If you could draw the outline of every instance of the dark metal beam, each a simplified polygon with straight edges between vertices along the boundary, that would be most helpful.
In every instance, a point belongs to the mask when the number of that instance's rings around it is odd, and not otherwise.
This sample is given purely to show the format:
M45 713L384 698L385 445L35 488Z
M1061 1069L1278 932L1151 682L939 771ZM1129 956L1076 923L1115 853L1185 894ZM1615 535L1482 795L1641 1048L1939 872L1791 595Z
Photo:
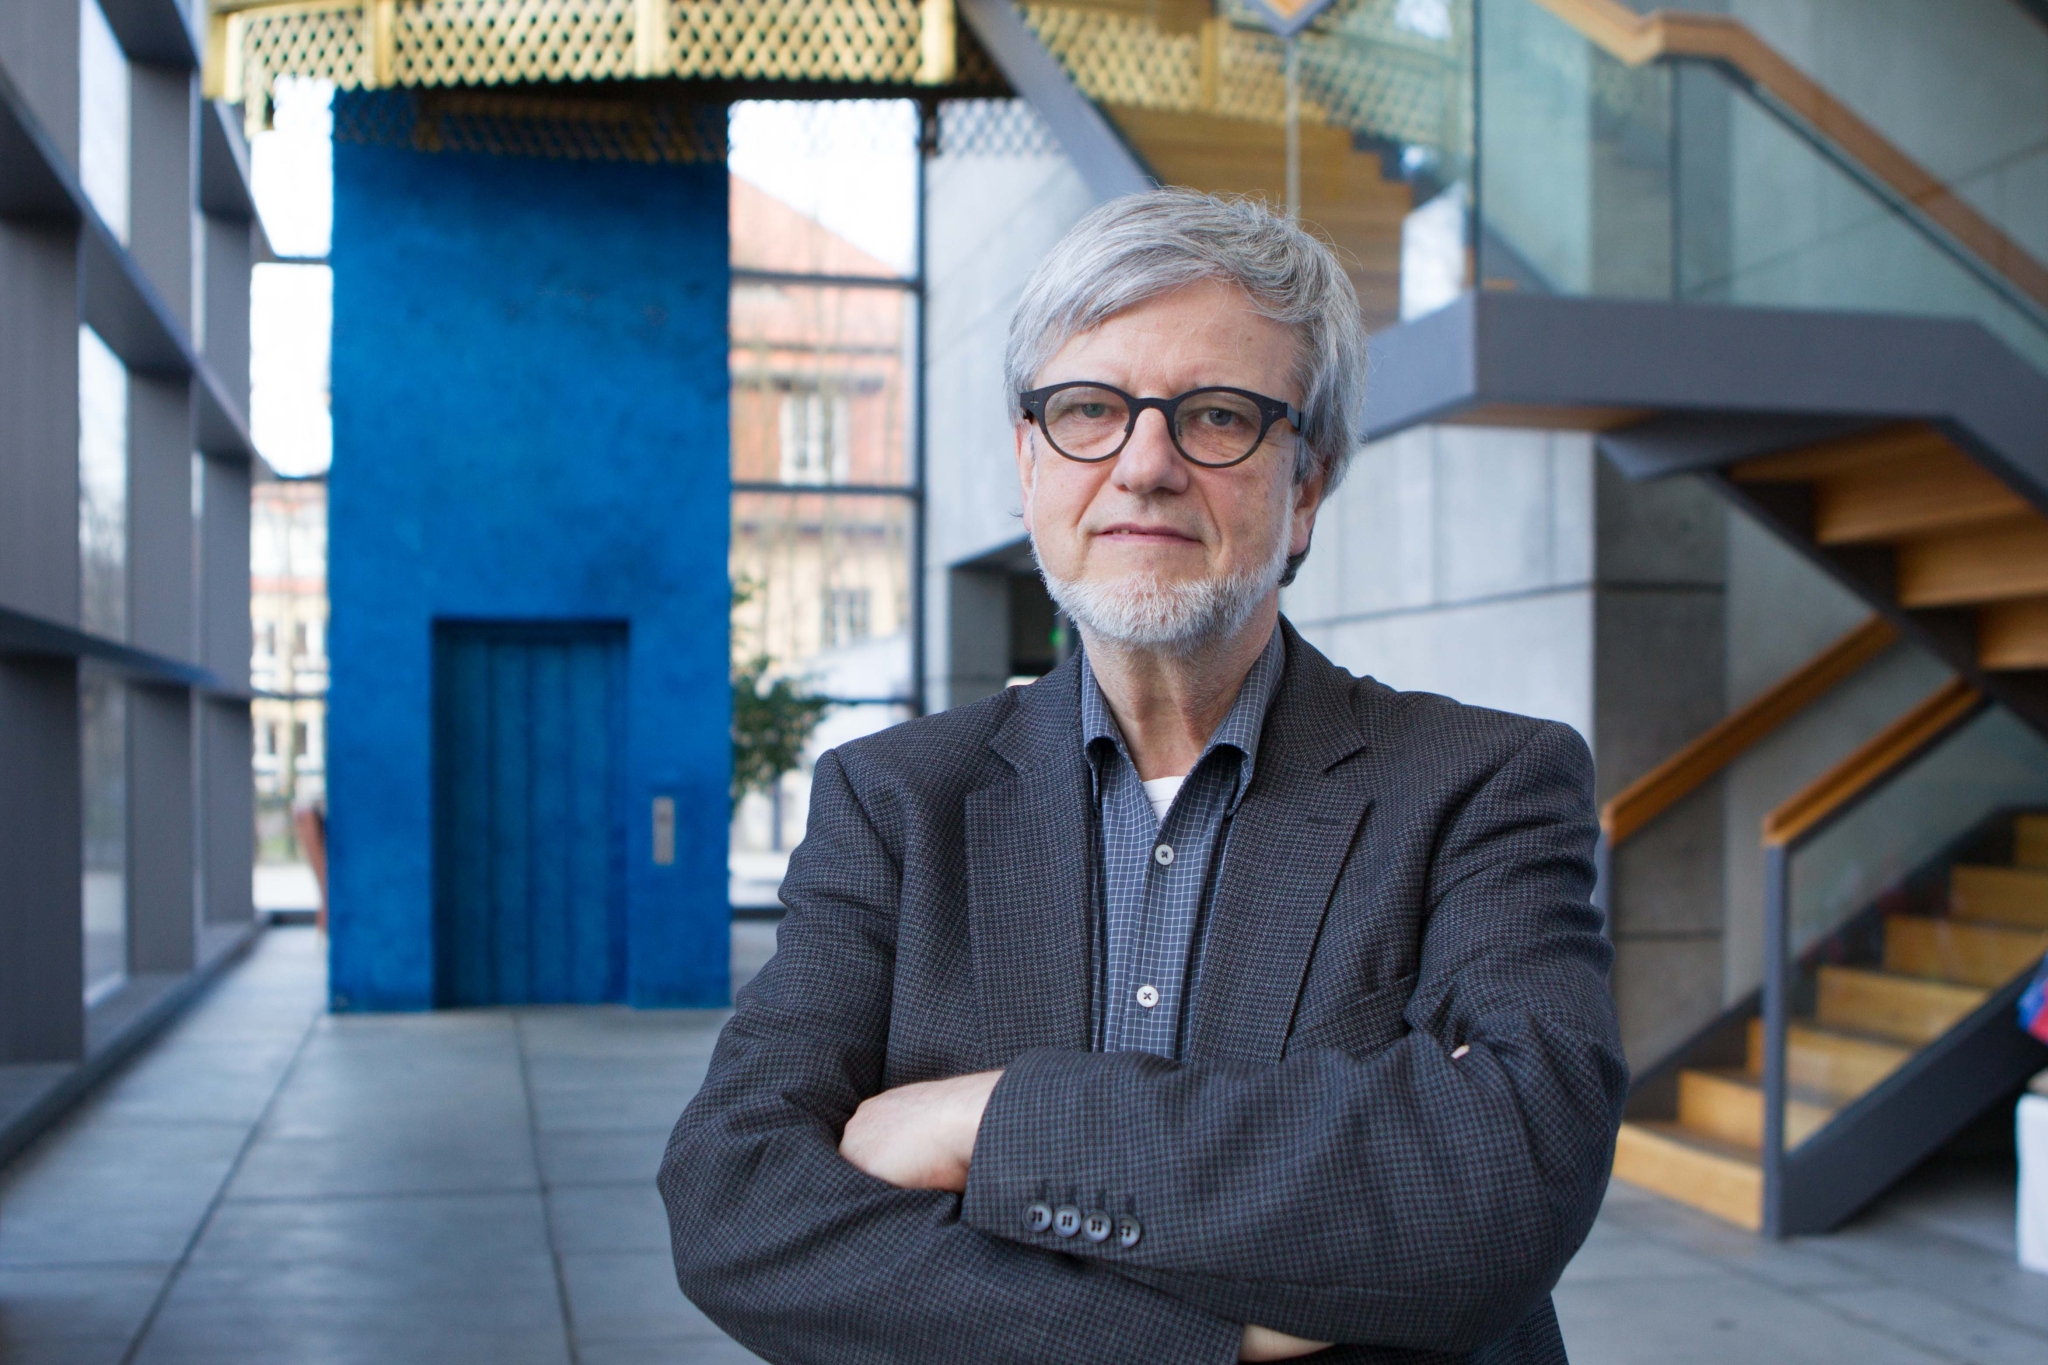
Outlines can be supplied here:
M1030 102L1099 201L1153 189L1157 182L1099 109L1078 89L1008 0L956 0L959 15L1018 94Z

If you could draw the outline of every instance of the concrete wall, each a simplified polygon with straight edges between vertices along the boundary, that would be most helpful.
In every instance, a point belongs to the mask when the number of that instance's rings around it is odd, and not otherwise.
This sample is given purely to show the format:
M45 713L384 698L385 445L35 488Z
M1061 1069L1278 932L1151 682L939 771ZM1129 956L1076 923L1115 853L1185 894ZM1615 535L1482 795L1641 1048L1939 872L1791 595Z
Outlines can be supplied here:
M1308 639L1340 664L1400 689L1438 691L1465 702L1563 721L1585 736L1595 756L1599 799L1606 799L1719 718L1725 705L1723 629L1727 514L1712 492L1691 481L1631 485L1599 459L1584 434L1441 427L1417 429L1365 448L1319 520L1314 549L1282 606ZM1710 805L1675 818L1617 871L1615 989L1632 1055L1646 1053L1719 1007L1722 977L1719 811Z
M1010 317L1031 270L1065 231L1094 205L1094 198L1068 159L1041 142L1039 150L963 150L950 154L944 141L929 165L927 183L927 499L926 531L927 695L934 710L998 691L1004 678L996 662L1008 654L1007 580L996 570L958 568L1022 537L1009 408L1002 384L1002 358Z
M1574 435L1442 427L1417 429L1364 448L1319 517L1312 549L1281 606L1307 638L1341 664L1398 688L1441 692L1471 703L1560 720L1593 737L1593 700L1595 458L1588 438Z
M728 545L727 198L725 166L650 166L417 152L342 142L335 149L330 785L333 993L340 1009L425 1008L433 1002L431 634L435 618L624 620L630 627L624 805L629 1001L654 1007L727 1004ZM648 813L655 794L676 798L675 864L654 866Z

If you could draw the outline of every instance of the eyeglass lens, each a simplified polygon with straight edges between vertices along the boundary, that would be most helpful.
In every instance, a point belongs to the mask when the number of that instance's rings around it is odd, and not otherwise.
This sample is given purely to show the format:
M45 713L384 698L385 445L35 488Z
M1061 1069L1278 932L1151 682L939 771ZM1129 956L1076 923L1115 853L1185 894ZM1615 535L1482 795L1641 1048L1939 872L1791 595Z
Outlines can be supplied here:
M1263 420L1258 405L1249 398L1226 390L1198 390L1183 396L1175 415L1173 436L1182 452L1190 459L1203 464L1231 464L1248 456L1261 440ZM1044 404L1044 426L1048 439L1062 453L1081 460L1103 459L1119 450L1131 425L1129 406L1123 395L1112 389L1078 385L1052 394Z

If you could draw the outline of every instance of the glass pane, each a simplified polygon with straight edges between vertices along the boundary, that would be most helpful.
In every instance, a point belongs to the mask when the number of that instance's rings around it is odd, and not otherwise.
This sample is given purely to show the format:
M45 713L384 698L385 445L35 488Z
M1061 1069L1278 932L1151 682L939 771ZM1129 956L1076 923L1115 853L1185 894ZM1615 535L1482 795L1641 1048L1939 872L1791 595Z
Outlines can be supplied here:
M1679 299L1743 305L1880 311L1975 319L2048 371L2048 312L1880 186L1863 170L1796 130L1724 69L1700 61L1623 66L1534 0L1489 0L1481 7L1480 78L1483 147L1477 245L1484 286L1578 295ZM1964 166L1961 181L1985 192L2001 172ZM1961 128L1973 115L1927 114Z
M102 219L124 244L130 237L131 96L129 64L98 0L80 0L79 131L79 176L83 189Z
M82 628L115 639L127 638L126 583L128 452L128 375L122 363L91 328L79 328L79 525Z
M2048 741L1998 707L1971 721L1868 800L1794 853L1791 895L1794 952L1805 950L1949 849L1958 840L2002 810L2048 806Z
M737 481L807 484L903 484L909 479L915 296L898 289L739 282L731 290L732 477Z
M254 441L276 472L287 477L324 474L333 460L330 376L332 271L325 265L270 264L253 267L250 303L250 423Z
M1670 291L1669 67L1626 67L1531 0L1490 0L1481 6L1480 79L1482 118L1480 272L1484 286L1536 292L1662 298Z
M332 227L332 102L335 88L329 83L296 76L279 76L272 87L273 109L272 127L255 135L250 144L250 185L274 251L284 257L324 257L328 254Z
M82 914L85 997L90 1003L123 981L127 972L126 848L128 815L125 691L119 681L86 673L79 682L83 832Z
M2048 370L2048 330L2039 314L2016 301L1713 69L1690 66L1680 71L1680 164L1687 169L1681 179L1679 226L1682 298L1721 303L1895 312L1977 319L2041 369Z
M731 261L738 268L807 273L910 276L915 269L918 116L915 103L899 101L740 101L730 107L729 164L731 171Z
M736 661L766 656L773 674L800 678L809 690L840 700L893 701L910 696L910 553L914 504L901 497L779 493L734 495L730 571L736 589L731 640Z

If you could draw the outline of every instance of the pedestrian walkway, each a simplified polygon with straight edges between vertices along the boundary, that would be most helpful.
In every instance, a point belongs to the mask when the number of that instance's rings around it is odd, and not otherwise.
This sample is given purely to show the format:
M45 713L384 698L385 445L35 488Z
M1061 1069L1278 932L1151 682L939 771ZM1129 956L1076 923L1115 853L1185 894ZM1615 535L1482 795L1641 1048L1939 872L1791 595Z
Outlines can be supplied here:
M0 1177L0 1360L9 1365L528 1365L712 1365L753 1360L685 1302L673 1284L665 1219L651 1182L668 1128L700 1079L723 1012L537 1009L327 1017L319 940L311 929L276 929L171 1031ZM2048 1360L2048 1278L2018 1271L2012 1256L2010 1165L1929 1170L1846 1233L1774 1246L1620 1186L1556 1295L1574 1365L2011 1362ZM735 978L751 975L773 942L767 923L735 925Z

